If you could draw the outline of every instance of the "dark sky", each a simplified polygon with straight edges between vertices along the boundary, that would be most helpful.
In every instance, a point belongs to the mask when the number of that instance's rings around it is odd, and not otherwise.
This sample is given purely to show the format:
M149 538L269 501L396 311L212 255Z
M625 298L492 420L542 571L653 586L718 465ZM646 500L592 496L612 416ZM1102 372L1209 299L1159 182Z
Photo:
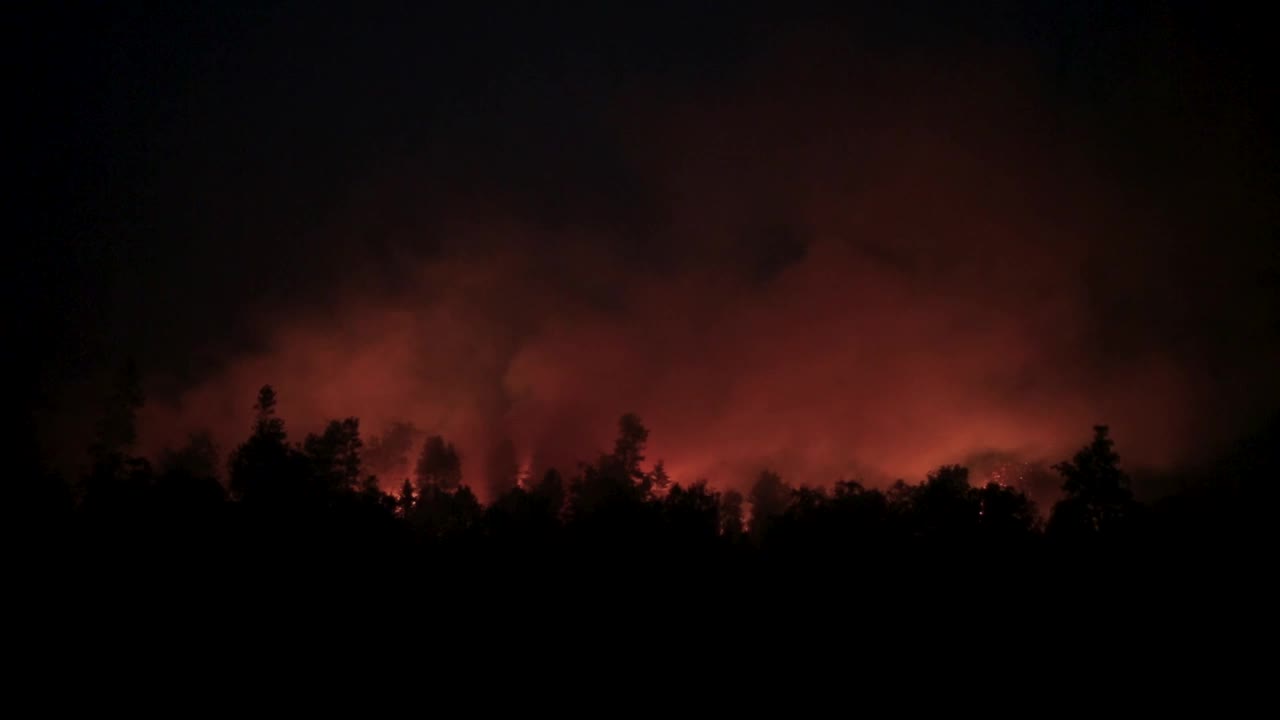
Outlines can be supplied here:
M148 380L143 445L151 451L205 426L227 447L246 429L255 387L275 383L295 433L336 415L360 414L367 435L400 418L457 438L476 475L507 446L530 465L563 464L604 447L618 413L639 410L675 471L733 484L768 464L802 480L899 476L989 450L1038 461L1082 442L1093 422L1109 422L1132 462L1168 468L1214 451L1276 409L1280 363L1274 74L1266 69L1267 19L1209 4L1121 3L841 3L826 7L734 2L559 5L270 4L212 3L44 4L15 20L17 190L11 264L16 356L30 368L24 387L49 454L82 447L112 371L132 355Z

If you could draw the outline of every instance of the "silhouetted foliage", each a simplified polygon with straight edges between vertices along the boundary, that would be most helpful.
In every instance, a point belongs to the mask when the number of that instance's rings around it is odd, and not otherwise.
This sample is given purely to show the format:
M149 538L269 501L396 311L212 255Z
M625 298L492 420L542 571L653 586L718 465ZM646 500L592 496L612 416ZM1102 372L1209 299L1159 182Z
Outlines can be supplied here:
M766 470L761 473L749 492L749 501L751 505L751 532L758 537L763 535L774 520L784 514L790 506L792 490L776 472Z
M421 490L415 502L411 520L419 531L429 537L456 537L471 529L482 515L482 509L474 493L465 485L460 485L452 490L445 490L433 485L428 485Z
M397 501L397 511L401 517L407 518L411 516L415 500L415 497L412 485L408 479L404 479Z
M227 493L218 478L219 453L208 434L193 434L184 446L161 453L156 471L146 459L130 455L132 419L142 394L126 388L115 395L116 407L90 454L94 461L77 502L52 478L41 504L50 527L72 527L94 542L94 552L129 556L157 546L180 548L194 556L237 550L244 556L306 552L324 563L423 552L434 564L423 567L456 569L474 560L508 561L502 571L545 571L561 561L587 577L624 567L682 568L696 578L719 562L729 568L754 559L771 572L820 572L836 581L854 568L864 573L895 567L916 568L919 573L968 573L988 579L1083 548L1096 563L1101 538L1131 537L1138 508L1106 428L1099 425L1091 443L1054 468L1063 478L1063 498L1054 507L1045 533L1034 503L1020 489L992 481L974 488L967 467L944 464L916 485L900 480L882 491L845 479L826 487L792 486L770 469L760 472L745 498L737 489L713 490L705 479L687 484L671 479L662 461L644 466L649 431L634 413L621 416L613 451L586 465L568 482L552 467L536 480L514 475L514 449L508 444L491 458L487 507L464 482L458 450L438 434L424 440L412 478L399 479L397 495L383 492L376 475L364 472L359 421L353 417L333 421L298 445L290 445L271 385L259 391L250 436L229 455ZM1211 529L1226 538L1228 524L1175 498L1158 504L1148 533L1164 542ZM398 423L375 444L384 467L406 467L405 441L417 431ZM1241 475L1276 466L1272 448L1258 443L1224 466ZM744 500L750 504L749 529L744 517Z
M1049 523L1049 531L1054 535L1112 534L1119 532L1134 513L1135 505L1129 486L1128 476L1119 468L1119 457L1109 436L1108 426L1095 426L1093 442L1078 451L1071 460L1052 466L1064 479L1062 489L1065 497L1054 506Z
M321 435L309 434L302 447L312 463L313 477L319 482L325 491L354 490L359 482L361 467L360 451L363 445L360 436L358 419L351 417L344 420L331 420Z
M741 538L744 532L743 507L743 497L741 493L735 490L729 490L721 493L720 500L719 522L722 535L731 541L736 541Z
M971 490L968 480L968 469L958 465L945 465L928 475L924 484L917 487L910 498L911 510L916 521L914 530L917 534L930 539L945 537L968 539L973 537L980 518L980 502Z
M613 453L601 456L595 464L582 466L582 475L570 484L569 499L570 517L580 521L596 514L633 516L640 512L644 503L650 496L651 480L640 464L644 459L643 453L649 433L635 414L628 413L619 418L618 435Z
M288 445L284 421L276 415L277 395L269 384L260 389L255 407L255 419L251 436L232 453L229 464L229 487L233 496L245 502L296 506L304 500L308 470L308 460L301 453Z
M654 466L652 470L647 476L649 482L652 488L659 491L667 490L671 482L671 479L665 468L665 463L660 459Z
M462 481L461 459L453 444L445 442L441 436L434 435L427 438L415 467L415 480L419 493L424 496L435 490L450 492L458 488Z
M706 546L714 542L720 534L720 499L718 494L709 490L706 481L698 481L686 488L677 483L673 485L663 500L663 511L667 524L667 530L672 540L683 546L698 544Z
M227 494L219 480L219 452L211 436L207 433L195 433L190 436L186 445L177 450L169 450L162 454L157 489L160 502L166 512L185 515L205 513L222 504Z
M557 539L562 525L562 516L565 499L563 482L559 473L551 468L539 481L529 488L517 486L497 498L488 509L486 516L489 535L504 543L506 547L522 552L542 549Z
M754 664L831 658L851 685L857 657L880 659L866 635L890 634L901 655L881 664L905 676L922 666L983 668L991 698L1010 669L1041 667L1062 694L1146 679L1143 689L1263 689L1270 608L1257 624L1201 603L1240 579L1253 586L1223 604L1271 604L1273 502L1280 472L1280 100L1265 9L1192 2L933 3L386 4L276 3L17 3L9 8L10 195L4 339L19 413L5 465L7 554L44 570L39 577L4 575L17 687L45 699L88 698L110 665L129 673L128 691L151 688L151 658L216 692L242 685L257 658L313 679L281 649L323 656L329 690L375 667L381 653L343 643L343 620L405 652L492 676L504 660L575 670L578 657L618 673L609 648L657 667L670 656L717 668L721 649ZM1187 626L1201 618L1224 645L1202 653ZM1142 648L1155 646L1182 667L1145 673ZM1231 687L1200 671L1236 661ZM1123 585L1156 589L1140 602L1115 590ZM143 615L170 638L148 644ZM1093 613L1121 619L1120 631L1090 623ZM1079 417L1115 412L1111 431Z
M642 479L644 475L640 467L645 458L643 452L649 436L649 431L642 423L639 417L633 413L627 413L620 418L618 426L619 430L618 437L616 441L613 456L622 469L637 480Z
M1010 542L1024 539L1036 531L1039 523L1035 505L1024 493L1017 489L989 482L985 487L976 491L979 510L979 528L984 539L989 541Z
M889 502L884 493L877 490L868 490L856 481L838 481L834 486L831 507L846 539L867 542L878 538L883 540L891 536L893 528Z
M549 517L559 520L564 512L566 498L565 485L562 477L556 469L552 468L547 471L541 479L529 490L529 495L543 508L543 512Z

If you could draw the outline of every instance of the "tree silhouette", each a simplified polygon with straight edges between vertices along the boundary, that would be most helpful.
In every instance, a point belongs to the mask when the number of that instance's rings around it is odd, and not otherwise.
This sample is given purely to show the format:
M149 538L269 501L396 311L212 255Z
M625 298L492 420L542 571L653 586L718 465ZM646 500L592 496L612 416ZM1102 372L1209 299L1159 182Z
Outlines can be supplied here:
M413 487L410 481L406 478L403 482L397 501L397 506L400 516L406 518L411 515L413 508L415 499Z
M540 480L529 487L515 487L497 498L485 514L488 534L499 541L511 552L524 556L543 549L557 538L562 527L561 522L565 498L564 486L559 472L552 468Z
M311 462L313 476L320 484L322 491L330 493L345 490L355 490L360 480L361 462L360 452L363 445L360 435L358 418L350 417L343 420L331 420L321 435L309 434L304 441L303 448Z
M276 409L278 401L277 393L271 385L264 385L260 390L254 407L255 417L254 434L283 442L285 438L284 421L276 416Z
M303 489L307 473L307 460L288 445L284 421L276 415L277 395L271 385L264 385L260 390L254 407L255 417L252 433L247 441L236 448L229 461L230 489L234 496L247 502L282 504L298 501Z
M456 537L471 529L481 517L483 509L475 495L464 483L451 490L445 490L435 485L426 485L419 493L413 507L412 520L418 528L430 537Z
M1050 532L1060 535L1069 534L1107 534L1117 532L1133 514L1135 504L1129 485L1129 479L1119 466L1119 456L1115 451L1107 425L1094 426L1094 437L1091 443L1077 451L1072 459L1052 466L1064 478L1062 489L1065 497L1054 506L1049 523Z
M696 545L707 546L720 535L720 499L718 495L710 491L704 479L684 488L679 483L673 484L663 500L663 509L670 541L686 549Z
M839 537L837 541L843 543L846 550L864 553L873 549L884 550L883 545L891 540L897 541L891 519L890 502L882 491L864 488L859 482L847 480L835 482L830 506L833 522L839 526ZM872 543L878 543L882 546L878 548L867 547Z
M563 478L557 469L551 468L544 475L541 480L532 487L529 492L530 497L536 502L541 513L559 523L566 501L566 493Z
M481 517L483 509L478 499L472 490L464 484L459 486L452 496L452 505L449 512L451 523L448 529L458 531L471 528Z
M958 465L944 465L927 475L926 481L912 493L910 501L916 522L914 530L919 537L931 540L947 539L952 540L973 538L979 522L981 510L979 500L971 490L968 479L969 473L968 468Z
M219 479L220 453L211 435L207 431L190 434L187 444L177 450L166 450L161 456L157 485L162 505L172 510L190 512L220 504L225 498L225 493Z
M743 495L735 490L729 490L722 493L720 497L720 529L722 534L731 541L735 541L741 537L744 531L743 512Z
M616 440L613 456L624 471L637 481L644 480L644 474L640 467L645 458L643 452L649 436L649 432L637 415L633 413L626 413L619 419L618 428L618 436Z
M652 470L647 477L651 487L660 491L667 489L671 482L671 479L665 468L665 463L660 459L654 466Z
M649 496L652 480L640 465L644 458L643 452L649 433L638 416L632 413L622 415L618 423L618 434L613 453L600 457L594 465L583 465L582 476L570 484L570 504L572 513L580 518L604 508L643 503Z
M1014 543L1027 539L1036 529L1039 522L1035 504L1019 489L988 482L986 486L976 492L979 509L979 525L983 538L990 542Z
M415 479L419 495L423 496L433 491L452 492L458 488L462 480L461 459L453 443L446 443L440 435L434 435L427 438L424 444L415 469Z
M567 513L570 523L580 536L594 536L601 544L622 553L635 553L646 545L646 536L660 519L660 509L651 502L651 478L639 465L644 460L643 449L649 433L636 415L629 413L622 416L618 425L619 432L613 453L601 456L596 463L582 466L582 473L569 484Z
M763 535L773 521L784 514L790 506L792 495L792 489L777 473L770 470L763 470L749 492L749 501L751 505L751 533L758 537Z
M211 558L221 540L243 557L278 557L282 549L328 563L336 558L409 557L421 551L441 568L534 568L545 572L563 558L588 575L612 568L682 569L701 577L710 562L758 562L765 573L797 567L817 577L840 577L838 570L855 567L863 574L915 567L914 574L997 582L1004 572L1069 560L1072 555L1044 548L1096 548L1098 538L1135 537L1137 505L1105 426L1096 427L1093 442L1053 468L1063 477L1063 499L1055 505L1047 528L1042 526L1034 504L1020 489L992 482L975 489L964 465L942 465L916 485L899 480L883 492L846 479L827 487L787 484L775 471L762 470L744 501L751 504L749 530L744 530L743 495L735 491L715 492L705 479L688 485L670 480L663 462L643 466L649 431L634 413L621 416L614 446L567 483L553 467L534 483L522 477L484 507L463 480L458 450L439 435L425 439L412 478L404 478L397 496L382 492L373 474L361 474L363 449L356 417L333 421L299 445L290 445L271 385L259 390L251 434L228 458L231 502L218 481L218 451L208 434L194 434L183 447L161 453L156 474L145 459L129 456L132 416L141 395L125 385L112 396L118 408L94 445L95 464L77 508L65 514L59 526L75 530L67 535L122 557L157 546ZM1230 515L1214 521L1220 507L1196 511L1195 504L1213 495L1200 494L1161 504L1157 542L1142 547L1188 547L1163 541L1208 527L1221 537L1257 538L1259 532L1229 533ZM1275 469L1275 449L1269 443L1222 467L1235 474ZM49 495L42 517L56 524L59 499ZM1092 558L1127 557L1105 552Z

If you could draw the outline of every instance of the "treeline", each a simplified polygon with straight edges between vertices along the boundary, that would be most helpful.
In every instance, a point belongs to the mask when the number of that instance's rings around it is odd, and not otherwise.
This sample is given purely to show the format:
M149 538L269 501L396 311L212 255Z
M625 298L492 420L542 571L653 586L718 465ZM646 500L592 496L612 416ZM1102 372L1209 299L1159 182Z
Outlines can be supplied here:
M1091 442L1053 468L1062 477L1062 497L1045 516L1020 489L995 483L974 484L965 466L943 465L917 485L899 481L885 491L842 480L830 488L794 486L772 471L762 472L747 493L714 490L705 482L673 483L661 463L646 462L647 429L636 415L622 415L614 448L567 477L555 469L517 483L485 506L466 483L460 453L441 436L426 438L412 472L395 494L384 492L377 477L363 473L360 423L355 417L331 421L322 432L291 443L270 385L260 389L251 434L224 461L208 436L195 436L187 446L150 461L129 452L136 439L135 414L143 401L134 376L123 383L99 429L88 474L73 484L47 475L31 508L42 533L95 551L160 553L179 547L211 552L286 547L322 553L420 549L444 555L482 553L508 559L607 553L618 560L677 556L687 558L829 557L839 553L873 559L902 556L1024 556L1029 553L1186 544L1241 530L1224 504L1190 492L1149 508L1136 501L1106 426L1097 426Z

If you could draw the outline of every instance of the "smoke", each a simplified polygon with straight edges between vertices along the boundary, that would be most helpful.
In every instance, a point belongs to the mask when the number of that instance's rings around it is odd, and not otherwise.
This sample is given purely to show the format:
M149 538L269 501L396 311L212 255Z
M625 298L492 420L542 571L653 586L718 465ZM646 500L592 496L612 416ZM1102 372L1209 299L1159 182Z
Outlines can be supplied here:
M550 157L547 188L516 190L493 183L434 193L447 182L410 158L368 178L315 229L319 247L358 245L378 228L378 258L351 259L351 274L244 317L256 347L226 357L214 371L147 405L143 434L152 449L178 443L190 431L208 427L228 449L248 433L255 389L271 382L294 440L333 417L359 416L366 439L410 421L421 435L440 434L459 445L465 479L485 493L509 480L513 470L571 469L609 447L619 414L636 411L651 429L649 460L664 459L674 479L741 487L766 466L799 483L858 478L875 485L976 456L1056 460L1088 439L1091 424L1106 422L1128 464L1171 467L1230 433L1212 420L1214 409L1245 407L1247 395L1275 385L1260 370L1275 353L1238 361L1230 383L1207 377L1216 315L1169 322L1169 307L1222 281L1225 269L1186 260L1210 255L1210 242L1126 183L1091 146L1093 129L1040 97L1016 58L930 65L831 58L832 51L785 49L731 79L686 94L631 87L607 120L617 161L598 186L559 180ZM417 448L401 463L382 463L384 488L399 486ZM1168 270L1164 238L1179 238L1186 263ZM1180 282L1190 265L1210 276L1194 288Z

